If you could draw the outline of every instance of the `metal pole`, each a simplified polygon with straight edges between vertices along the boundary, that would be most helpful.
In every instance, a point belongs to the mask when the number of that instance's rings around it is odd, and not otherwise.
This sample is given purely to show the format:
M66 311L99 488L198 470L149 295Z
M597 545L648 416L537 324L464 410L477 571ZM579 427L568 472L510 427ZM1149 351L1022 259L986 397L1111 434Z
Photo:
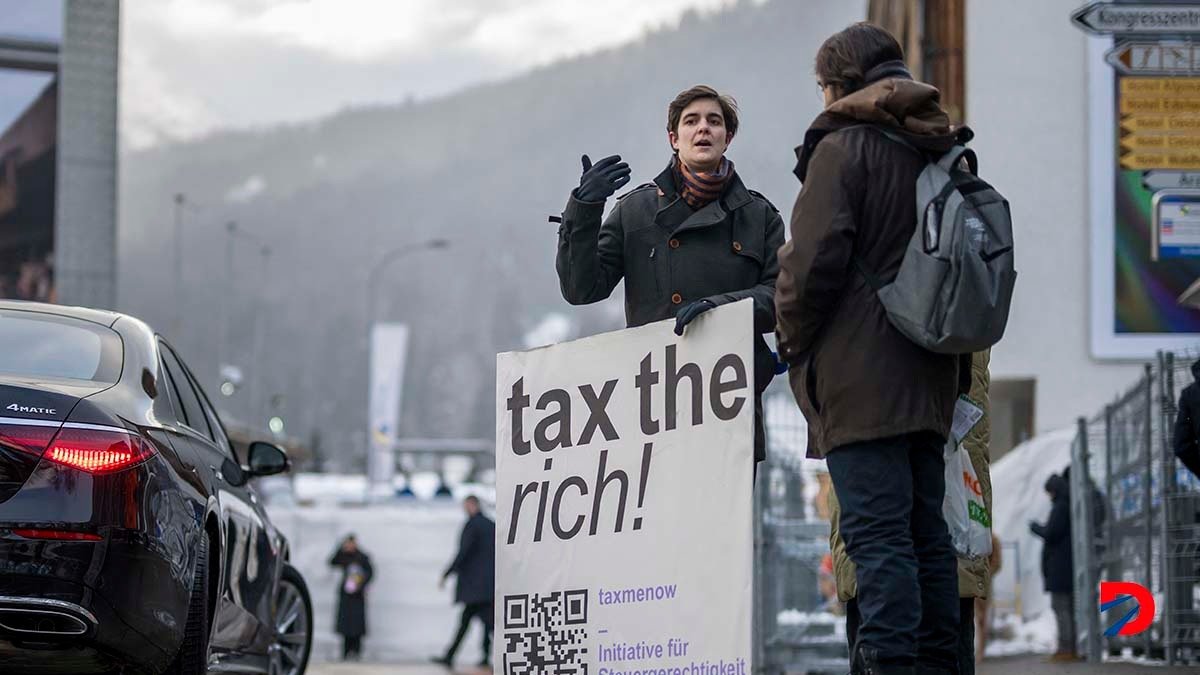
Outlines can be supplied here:
M232 309L231 305L234 288L233 282L234 268L233 262L234 250L234 234L237 228L236 221L229 221L226 225L226 271L225 275L226 289L222 302L221 338L220 343L218 368L225 367L229 357L229 333Z
M175 308L171 330L171 339L175 341L182 339L182 315L184 311L182 296L182 214L185 198L184 193L175 193L174 198L174 230L173 234L174 274L174 294L173 303Z
M1145 532L1145 555L1146 587L1153 592L1153 515L1152 511L1153 443L1152 425L1153 409L1152 401L1153 391L1153 374L1151 365L1146 363L1143 383L1144 393L1144 429L1143 438L1145 458L1143 505ZM1144 633L1145 655L1150 658L1153 645L1152 632L1148 630Z
M1174 364L1173 354L1158 351L1160 393L1160 414L1161 492L1160 548L1162 558L1161 573L1163 605L1160 611L1165 653L1168 665L1174 665L1175 661L1172 617L1174 577L1172 566L1173 545L1171 535L1172 508L1171 503L1175 491L1174 456L1172 451L1171 434L1174 404L1173 368Z
M264 416L262 396L262 381L265 369L262 360L262 343L265 330L263 326L269 305L265 298L270 281L269 267L271 256L271 251L269 247L264 246L259 250L262 258L262 282L259 289L259 306L254 318L254 329L253 362L254 376L251 382L251 409L255 412L256 420L253 424L262 423Z
M1093 520L1092 497L1090 486L1090 454L1087 418L1079 417L1078 422L1079 454L1079 466L1073 468L1072 474L1075 485L1071 486L1072 490L1079 490L1075 502L1083 504L1082 521L1084 525L1083 540L1084 565L1083 566L1084 582L1081 589L1087 596L1075 605L1085 614L1087 631L1086 656L1089 662L1096 663L1100 662L1099 617L1097 610L1098 598L1099 565L1095 553L1095 524Z

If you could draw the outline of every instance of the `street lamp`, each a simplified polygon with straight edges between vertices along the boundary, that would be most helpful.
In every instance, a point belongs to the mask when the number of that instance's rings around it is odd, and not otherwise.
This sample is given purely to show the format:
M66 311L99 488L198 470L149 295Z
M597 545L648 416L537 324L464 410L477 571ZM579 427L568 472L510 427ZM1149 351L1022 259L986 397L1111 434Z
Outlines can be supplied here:
M369 270L367 282L367 305L365 315L365 335L368 360L368 387L370 387L371 375L374 369L371 332L375 323L378 289L382 273L389 265L409 255L422 251L448 248L450 244L446 239L436 238L414 245L405 246L393 249L384 254ZM393 471L390 447L384 452L376 448L373 429L371 428L373 411L368 411L367 459L368 471L368 479L373 489L378 489L382 486L389 486ZM372 398L374 394L369 389L368 394L369 405L373 405ZM396 432L392 428L391 435Z
M409 245L396 248L389 251L380 258L371 269L368 276L368 289L366 320L366 331L368 343L370 339L370 328L375 322L375 315L379 282L383 271L393 263L409 255L428 250L446 249L451 245L447 239L436 238L414 245Z

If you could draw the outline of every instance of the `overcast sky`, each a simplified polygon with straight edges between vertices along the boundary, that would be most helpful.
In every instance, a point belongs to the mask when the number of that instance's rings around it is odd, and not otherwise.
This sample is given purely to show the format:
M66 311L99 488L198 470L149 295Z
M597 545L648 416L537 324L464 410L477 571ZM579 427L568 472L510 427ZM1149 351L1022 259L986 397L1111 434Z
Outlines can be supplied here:
M189 138L218 128L258 126L315 119L347 107L435 97L481 82L503 78L552 61L633 40L650 28L675 25L689 7L709 12L735 0L126 0L123 4L121 99L123 140L128 148L144 147L168 138Z

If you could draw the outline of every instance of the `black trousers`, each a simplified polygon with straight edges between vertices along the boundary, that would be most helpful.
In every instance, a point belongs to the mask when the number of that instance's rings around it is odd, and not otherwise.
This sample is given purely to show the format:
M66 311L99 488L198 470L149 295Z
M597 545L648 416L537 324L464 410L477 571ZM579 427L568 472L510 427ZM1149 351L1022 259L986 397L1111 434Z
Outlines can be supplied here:
M855 563L861 622L854 651L869 662L918 665L955 672L959 637L959 606L956 557L942 513L945 488L943 449L944 439L933 433L917 433L850 444L832 450L825 459L841 509L839 526L850 559Z
M490 662L491 644L494 619L494 606L492 602L487 603L469 603L464 605L462 612L458 629L452 643L446 653L445 658L448 662L453 660L458 649L469 628L471 618L479 618L484 627L484 632L481 663Z
M343 636L343 660L349 660L352 656L356 658L360 656L361 652L362 636Z
M975 675L976 656L975 651L975 629L974 620L975 598L960 598L960 613L958 649L958 675ZM856 600L851 598L846 604L846 633L849 649L853 652L861 619Z

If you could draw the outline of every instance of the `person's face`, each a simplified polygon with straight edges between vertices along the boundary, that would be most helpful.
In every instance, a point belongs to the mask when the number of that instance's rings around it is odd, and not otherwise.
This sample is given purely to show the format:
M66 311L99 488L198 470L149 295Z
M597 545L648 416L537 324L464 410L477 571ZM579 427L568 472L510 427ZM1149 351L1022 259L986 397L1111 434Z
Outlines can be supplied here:
M475 502L471 501L464 501L463 504L464 511L469 517L474 515L479 512L479 507Z
M352 553L357 551L357 547L355 539L347 539L342 546L344 551Z
M711 171L717 169L733 137L727 130L723 113L720 105L716 99L707 98L694 101L684 109L675 131L669 132L669 138L672 148L677 151L681 160L693 171Z
M824 105L827 108L840 98L840 90L835 84L818 81L818 86L822 93Z

